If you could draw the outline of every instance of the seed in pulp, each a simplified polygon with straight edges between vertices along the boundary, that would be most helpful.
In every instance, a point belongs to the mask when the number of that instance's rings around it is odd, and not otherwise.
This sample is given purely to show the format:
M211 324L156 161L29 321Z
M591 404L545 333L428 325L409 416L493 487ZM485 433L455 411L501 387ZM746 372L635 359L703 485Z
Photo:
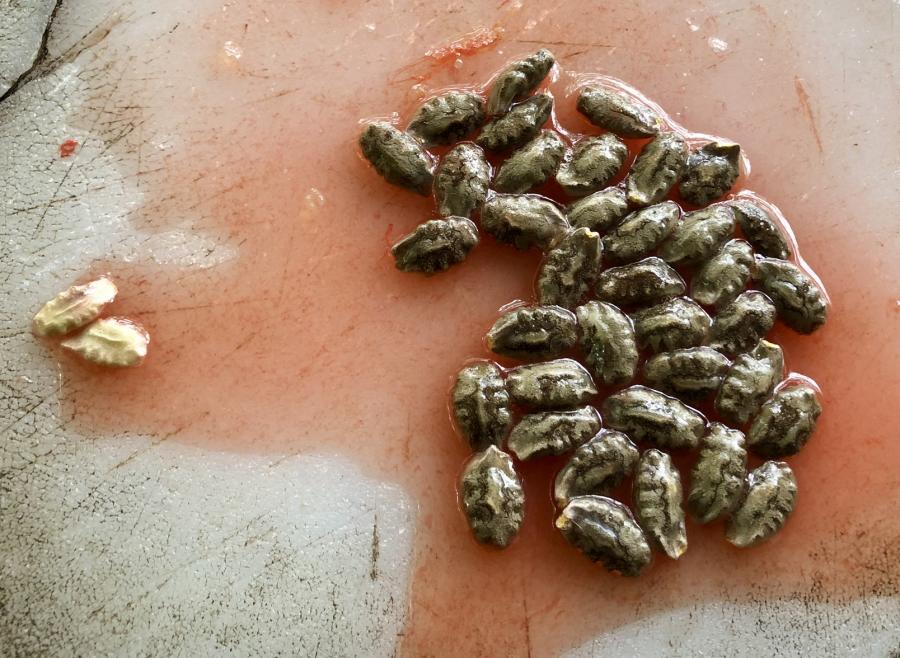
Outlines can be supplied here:
M704 206L726 194L733 186L739 175L740 145L729 142L709 142L689 155L679 186L680 195L687 202L696 206Z
M685 291L684 281L676 271L658 257L650 257L637 262L605 270L599 275L596 285L596 292L598 299L622 306L658 303L672 297L683 295Z
M411 190L423 195L428 195L432 188L434 164L431 157L419 140L386 122L374 122L367 125L362 134L359 141L363 154L381 176L388 182Z
M560 455L586 442L600 430L601 422L599 413L592 405L566 411L550 411L527 414L511 430L507 444L508 449L520 460L549 455Z
M476 93L465 91L450 91L427 100L419 107L407 128L407 132L423 141L427 146L452 143L463 139L483 124L485 116L483 98Z
M758 413L763 403L768 399L783 376L784 362L782 349L776 344L761 339L753 350L737 356L724 379L715 401L715 408L721 417L732 424L743 426Z
M625 434L614 430L603 429L587 442L577 447L569 460L557 474L554 484L554 498L558 508L564 508L573 497L585 495L605 495L618 486L630 475L638 461L639 455L638 449Z
M811 333L823 325L826 321L828 309L827 300L824 293L810 276L792 262L779 259L757 257L756 269L754 279L761 290L767 294L774 303L780 318L790 327L803 334Z
M597 389L588 371L579 363L571 359L559 359L550 361L522 365L509 370L507 380L507 389L512 400L523 406L544 409L573 408L583 404L591 397L597 394Z
M776 314L775 306L766 294L754 290L750 290L740 294L732 302L719 311L714 320L710 332L709 345L726 354L738 354L752 349L773 327Z
M787 386L779 390L767 401L763 404L758 414L750 425L747 436L747 443L754 452L765 458L779 458L797 454L806 443L813 433L822 409L815 390L804 384Z
M483 150L474 143L467 142L459 144L446 153L437 169L434 181L434 193L440 216L470 217L473 211L484 203L488 192L491 175L491 168L485 157Z
M586 86L578 93L577 108L592 124L606 129L623 137L636 138L652 137L659 132L660 118L648 107L643 103L623 93L611 89L594 86Z
M552 130L542 130L537 136L509 156L500 167L493 186L498 192L523 193L544 182L557 171L567 148L561 138Z
M555 357L572 347L577 340L577 328L576 317L571 311L555 306L534 306L514 309L502 315L494 324L486 336L487 347L495 353L515 358L528 359L542 359Z
M644 374L647 382L663 391L682 396L701 397L718 390L724 376L731 364L728 358L710 347L701 346L679 349L667 352L662 352L648 359L644 366Z
M627 200L632 204L640 206L650 205L662 201L680 177L687 158L687 145L681 136L673 132L666 132L658 135L644 146L633 164L626 183Z
M512 422L509 399L499 366L489 361L479 361L466 366L458 373L452 395L452 414L460 432L474 450L480 450L490 445L499 445L506 434Z
M586 363L599 381L606 385L617 385L626 383L633 379L639 359L633 328L628 316L612 304L602 302L592 301L576 308L576 314L581 334L581 344Z
M755 262L751 246L744 240L735 239L727 241L724 246L696 271L691 281L691 296L699 303L720 308L732 302L746 287L750 279Z
M537 136L543 126L550 117L553 105L553 97L548 94L544 93L533 96L526 100L513 106L509 112L493 120L484 126L476 141L481 146L491 151L502 151L520 146Z
M557 182L569 196L582 196L601 189L621 170L628 153L627 146L610 132L597 137L586 137L577 142L572 150L567 153L556 175Z
M729 205L719 204L685 214L682 222L677 225L668 238L661 246L659 256L671 264L692 264L707 260L733 235L735 223L733 213Z
M535 90L547 75L555 63L555 59L552 53L546 49L542 49L531 55L512 63L494 80L487 103L487 112L490 117L506 113L515 102L523 99Z
M601 268L602 244L599 234L586 228L578 228L570 232L547 252L539 268L536 280L536 288L538 301L543 304L553 304L572 309L583 299L596 280Z
M688 497L688 506L693 516L701 523L708 523L731 513L740 502L743 496L747 465L747 453L744 446L745 440L743 433L719 423L711 423L707 435L701 440L699 454L692 471L690 491Z
M520 478L516 472L511 457L492 445L471 457L464 468L460 481L460 496L463 510L473 534L479 542L505 548L518 533L524 518L524 492Z
M642 454L638 463L634 480L634 503L637 520L650 539L656 544L672 559L678 559L687 549L687 542L684 511L682 506L683 494L680 476L669 455L655 449L648 449Z
M785 259L789 258L792 254L788 241L777 223L765 209L748 199L738 199L730 202L736 219L746 239L758 253L768 257Z
M701 413L675 398L645 386L635 385L609 396L603 403L602 416L608 427L624 432L637 441L648 441L661 449L696 448L706 429L706 419Z
M675 202L669 201L644 208L634 212L627 216L603 238L605 253L618 262L633 261L648 256L675 228L681 215L681 209Z
M631 316L639 346L643 348L649 348L654 352L668 351L701 345L706 338L712 321L708 314L693 300L683 297L677 297L636 312Z
M428 221L421 224L411 233L404 237L393 246L391 252L395 259L397 269L407 272L420 272L426 274L432 274L446 270L464 260L472 249L477 245L479 240L476 226L471 220L461 217L449 217L447 218Z
M745 487L745 496L740 504L730 517L726 527L726 539L737 547L748 547L766 540L781 529L793 511L796 503L797 489L796 479L790 467L784 462L767 461L748 475Z
M555 204L547 199L536 195L523 195L493 194L485 201L481 214L481 224L483 229L499 241L523 250L533 247L546 251L556 244L565 235L569 228L566 218Z

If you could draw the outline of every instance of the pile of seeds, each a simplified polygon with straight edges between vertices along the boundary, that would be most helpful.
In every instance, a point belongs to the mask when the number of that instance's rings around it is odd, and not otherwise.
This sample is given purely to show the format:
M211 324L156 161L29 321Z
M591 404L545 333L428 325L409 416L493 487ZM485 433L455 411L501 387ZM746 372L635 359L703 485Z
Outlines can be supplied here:
M392 249L398 269L433 274L463 261L479 241L479 228L503 244L545 252L536 277L536 302L507 309L486 334L486 345L493 353L525 362L508 370L489 360L471 362L458 373L452 393L452 413L458 430L474 451L461 476L459 498L476 539L504 548L517 535L524 517L524 492L518 464L547 455L571 455L555 479L556 527L575 548L621 574L637 575L650 564L652 547L678 559L687 548L682 478L669 452L696 451L687 494L687 510L701 524L725 519L725 538L740 548L766 540L783 526L795 506L797 487L791 468L783 461L766 461L748 473L748 449L765 460L795 455L810 438L821 410L816 391L803 377L785 378L782 348L765 339L777 319L800 333L810 333L826 322L827 298L814 279L796 264L797 256L769 207L751 194L728 195L740 173L740 146L726 141L691 142L637 95L610 80L580 87L576 108L603 133L574 139L548 127L555 99L547 92L534 93L556 63L550 51L542 50L510 65L493 80L487 100L472 91L448 91L423 103L404 131L384 121L367 124L359 141L364 155L387 181L434 197L440 218L426 221ZM621 185L606 187L623 169L630 152L622 138L639 141L637 156ZM631 507L610 496L632 478ZM439 160L426 149L455 143ZM485 152L504 157L495 172ZM545 194L528 193L540 185Z

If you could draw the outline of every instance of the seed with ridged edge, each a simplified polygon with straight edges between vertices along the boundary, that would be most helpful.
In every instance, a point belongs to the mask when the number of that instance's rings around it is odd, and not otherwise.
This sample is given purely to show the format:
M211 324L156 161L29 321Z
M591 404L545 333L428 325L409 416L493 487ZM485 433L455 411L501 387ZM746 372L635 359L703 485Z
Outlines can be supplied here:
M483 150L474 143L466 142L457 145L446 153L437 169L434 181L434 193L440 215L449 216L470 217L473 211L484 203L488 192L491 175L491 168L485 157Z
M724 376L731 364L729 359L710 347L701 346L680 349L660 353L648 359L644 366L644 376L648 383L666 392L687 397L701 397L716 391L719 387Z
M626 181L627 198L631 204L642 206L650 205L662 201L674 185L681 174L687 158L687 145L681 136L673 132L661 133L643 147L632 166L631 171Z
M634 377L639 358L631 321L623 312L611 304L593 301L576 308L576 314L581 334L581 343L585 358L585 362L599 381L607 385L614 385L626 383Z
M501 192L516 193L523 193L544 182L556 172L566 151L566 146L560 137L553 131L543 130L533 139L511 154L501 165L494 183L494 189Z
M691 281L691 297L702 304L720 308L730 303L745 289L750 279L755 262L751 246L744 240L735 239L726 242L724 246L696 271Z
M660 120L656 113L643 103L621 92L607 88L587 86L580 90L577 102L577 109L593 124L611 131L621 136L635 138L650 137L658 133Z
M568 308L572 308L581 302L600 274L602 254L602 244L599 234L586 228L580 228L570 232L553 248L546 254L539 268L536 280L536 288L538 301L543 304L553 304Z
M632 319L639 346L650 348L653 352L668 351L701 345L707 337L712 320L706 312L693 300L683 297L677 297L632 314Z
M96 320L79 333L61 342L61 346L88 361L104 367L115 368L135 367L143 362L147 354L150 336L142 326L125 318L111 317Z
M788 326L801 333L811 333L823 325L827 319L828 307L827 298L814 280L794 263L778 259L757 257L754 279L761 290L767 294L774 303L780 317Z
M735 223L731 208L726 205L716 205L685 214L682 222L678 224L660 248L659 256L671 264L694 264L708 259L733 235Z
M637 262L605 270L599 275L595 288L598 299L622 306L658 303L672 297L683 295L685 291L685 284L679 274L658 257L650 257Z
M710 423L708 434L701 440L699 454L692 471L690 492L688 498L688 506L693 516L701 523L708 523L726 515L735 509L743 497L747 463L747 453L744 447L745 439L743 433L719 423Z
M647 536L665 552L671 559L678 559L687 549L687 542L684 511L682 506L683 494L680 476L669 455L655 449L649 449L642 454L635 473L633 492L636 517Z
M554 203L539 195L517 195L495 194L490 196L484 205L481 214L481 224L483 229L499 241L523 250L532 247L548 250L564 237L569 228L566 218Z
M605 429L576 449L569 460L558 473L554 482L554 497L557 507L562 508L574 497L585 495L605 495L618 486L631 474L639 458L638 449L624 433Z
M462 507L474 536L480 542L505 548L518 533L524 518L524 493L521 481L509 456L494 446L488 446L485 450L472 456L464 468L460 481L460 495Z
M584 227L600 233L605 232L620 222L628 213L628 204L623 189L616 187L612 187L594 193L569 205L566 211L567 217L572 226L577 228Z
M679 187L680 194L684 200L696 206L704 206L726 194L733 186L739 174L740 145L729 142L709 142L691 154L688 158Z
M548 94L538 94L514 106L508 113L493 120L485 126L476 140L479 145L491 151L502 151L520 146L536 136L550 117L553 105L553 98Z
M599 413L594 407L587 406L567 411L551 411L526 414L511 430L506 447L521 460L549 455L560 455L586 442L600 430L601 422Z
M589 137L579 140L571 151L567 153L556 175L557 182L569 196L582 196L601 189L621 170L628 153L627 146L610 132L598 137Z
M584 404L590 397L597 394L597 389L588 371L579 362L570 359L555 360L519 366L510 370L507 377L507 389L511 398L518 404L542 409L571 408Z
M747 438L748 446L756 453L765 458L778 458L793 455L799 452L814 432L817 420L822 410L815 390L808 385L801 384L787 386L776 392L762 407L748 429Z
M514 309L502 315L494 324L486 336L487 347L495 353L515 358L531 359L555 357L572 347L577 340L577 324L575 315L570 311L557 306L534 306Z
M648 441L661 449L696 448L706 429L706 419L701 413L675 398L645 386L635 385L607 397L601 410L604 421L608 427L624 432L637 441Z
M785 259L791 257L791 250L787 239L777 223L767 211L753 201L746 199L738 199L730 202L737 221L746 239L758 253L769 257Z
M433 220L422 223L411 233L404 237L393 246L391 252L394 257L397 269L407 272L420 272L427 275L447 270L452 266L463 261L479 241L477 228L471 220L461 217L449 217L445 219Z
M711 327L709 341L710 346L726 354L735 354L745 352L753 348L773 327L776 314L775 306L766 294L751 290L740 294L736 299L722 309L716 316Z
M523 99L535 89L547 75L555 63L555 59L552 53L546 49L542 49L531 55L512 63L497 76L492 85L487 104L487 112L490 117L508 112L513 103Z
M767 461L747 476L746 493L741 503L731 516L726 527L726 539L737 547L747 547L760 543L775 534L782 528L794 509L797 495L797 483L791 468L784 462Z
M681 208L672 201L662 203L638 210L629 215L603 238L604 250L609 257L620 262L632 261L648 256L675 228L681 215Z
M736 425L743 425L756 415L764 402L768 399L783 376L784 362L782 349L777 345L761 339L756 347L750 352L738 355L734 360L730 369L724 379L715 401L715 409L725 420Z
M419 107L407 128L407 132L423 141L427 145L452 143L465 138L483 123L485 117L483 97L472 92L455 90L441 94L426 101Z
M434 162L419 140L386 122L375 122L367 125L360 137L359 141L363 154L381 176L388 182L411 190L423 195L430 195L433 178Z
M509 403L509 399L499 366L489 361L479 361L466 366L458 373L452 394L452 414L460 432L474 450L480 450L492 444L499 445L509 428L512 420Z
M35 336L46 337L60 336L82 327L97 319L108 304L113 303L118 291L111 279L103 276L85 284L73 286L62 292L43 306L33 318L32 329Z

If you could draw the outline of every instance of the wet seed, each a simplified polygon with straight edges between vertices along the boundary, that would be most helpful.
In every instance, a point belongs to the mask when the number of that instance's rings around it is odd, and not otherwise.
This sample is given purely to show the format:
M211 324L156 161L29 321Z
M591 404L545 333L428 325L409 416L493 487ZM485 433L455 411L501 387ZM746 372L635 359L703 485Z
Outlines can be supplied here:
M593 561L602 563L606 569L628 576L638 576L651 562L651 551L643 532L626 506L619 502L607 497L589 495L572 498L556 520L556 526L567 541Z
M655 449L648 449L641 456L637 468L634 481L634 501L637 520L647 535L672 559L678 559L687 549L687 542L684 511L682 506L683 494L680 475L667 454Z
M594 407L587 406L569 411L550 411L524 415L518 424L513 427L507 443L508 449L520 460L549 455L560 455L586 442L600 430L601 422L599 413Z
M621 170L628 153L627 146L610 132L598 137L590 137L580 140L566 156L556 175L556 181L569 196L582 196L601 189Z
M509 396L505 387L500 368L492 362L482 361L467 365L458 373L452 395L452 412L458 428L460 432L474 450L480 450L492 444L499 445L510 426L512 420L509 405Z
M768 296L758 291L751 290L740 294L736 299L726 306L715 316L710 333L709 345L726 354L738 354L752 349L773 327L776 314L775 306Z
M494 324L486 336L487 347L495 353L515 358L536 359L555 357L572 347L577 340L577 325L574 313L556 306L535 306L518 308L503 314Z
M150 337L143 327L127 319L114 317L96 320L78 334L61 342L61 346L88 361L104 367L119 368L138 366L143 362L147 354Z
M557 171L567 148L561 138L553 131L543 130L533 139L511 154L500 167L493 187L500 192L523 193L544 182Z
M695 448L706 430L706 420L702 414L677 399L650 388L637 385L625 389L608 397L603 404L602 415L608 427L624 432L637 441L649 441L660 449Z
M624 137L636 138L651 137L659 132L660 119L649 107L625 94L606 88L587 86L580 91L577 102L577 109L593 124Z
M706 260L716 253L726 240L733 235L735 223L731 208L726 205L716 205L685 214L682 222L677 225L667 240L660 246L659 256L671 264L692 264Z
M722 418L731 423L743 426L758 413L763 403L767 400L781 380L784 368L783 350L777 345L761 339L752 351L737 356L724 379L715 401L715 408Z
M640 261L604 270L597 279L596 292L599 299L623 306L658 303L666 299L683 295L685 291L685 284L679 274L658 257L650 257Z
M585 227L602 234L620 222L628 213L628 206L624 191L616 186L592 194L571 204L567 209L566 214L569 221L573 227L580 228Z
M605 495L618 486L631 474L639 458L638 449L625 434L612 430L601 430L598 434L576 449L571 458L556 476L554 484L554 498L558 508L564 508L573 497L586 495Z
M605 236L603 240L605 253L615 260L621 262L633 261L648 256L675 228L681 215L681 210L676 203L668 201L633 212L624 218L624 220Z
M118 291L112 280L106 277L100 277L88 283L74 286L62 292L43 306L33 318L32 327L34 335L42 337L51 337L63 335L88 324L98 318L106 306L114 301Z
M403 238L393 246L391 252L395 259L397 269L407 272L420 272L426 274L432 274L446 270L464 260L472 249L477 245L479 240L476 226L471 220L460 217L449 217L445 219L431 220L419 225L414 231Z
M678 297L637 312L632 315L635 332L639 344L643 349L648 347L654 352L668 351L700 345L706 338L712 321L708 314L690 298Z
M796 454L807 442L815 430L816 422L822 411L815 390L808 386L800 384L786 387L776 392L774 396L763 404L759 413L750 425L747 436L747 442L754 452L765 458L779 458Z
M606 385L615 385L627 383L634 377L639 358L631 321L623 312L611 304L592 301L576 309L576 314L581 332L581 341L586 363L599 381Z
M460 482L461 503L469 525L475 537L479 542L503 547L507 546L518 533L524 518L524 493L521 481L516 472L511 458L494 446L488 446L485 450L472 456L465 467Z
M644 374L648 383L666 392L684 396L701 397L716 391L719 387L724 376L731 364L728 358L710 347L691 347L657 354L649 359L644 366Z
M600 235L586 228L580 228L570 232L553 248L546 254L539 268L536 280L537 298L541 304L554 304L567 308L572 308L580 302L594 283L601 269L602 245Z
M825 323L828 309L825 295L811 277L793 263L779 259L758 257L754 277L760 289L768 295L774 303L780 317L788 326L801 333L807 334L813 332Z
M701 523L708 523L727 515L736 508L743 496L747 464L747 453L744 447L744 436L742 432L730 428L720 423L712 423L706 436L701 440L698 458L692 471L690 492L688 498L688 506L693 516Z
M434 164L430 155L416 138L400 130L387 122L375 122L367 125L362 134L359 141L363 154L381 176L388 182L425 195L430 194L433 178Z
M508 113L493 120L485 125L476 141L481 146L491 151L502 151L520 146L538 135L542 127L550 117L553 105L553 98L548 94L538 94L514 106Z
M766 540L781 529L794 510L797 493L797 485L795 477L789 466L783 462L768 461L747 475L746 494L741 503L731 516L726 527L726 538L734 545L740 547L748 547Z
M472 92L450 91L425 101L419 108L407 128L407 132L423 141L427 145L446 144L462 140L483 124L485 116L483 98Z
M740 145L729 142L709 142L689 156L679 187L679 192L684 200L696 206L704 206L726 194L733 186L739 173Z
M786 259L791 256L791 251L787 240L776 222L766 210L746 198L730 202L738 223L747 240L758 253L768 257Z
M597 394L597 389L589 373L581 364L571 359L558 359L550 361L519 366L510 370L507 379L507 389L511 398L517 403L525 406L546 409L560 408L564 409L576 407L583 404L591 397Z
M660 134L644 146L633 164L626 183L627 198L630 203L641 206L650 205L662 201L682 173L687 157L687 146L683 138L676 133L669 132Z
M439 214L445 216L470 217L473 211L484 203L488 192L491 175L491 167L485 158L483 150L473 143L460 143L447 152L437 170L434 182L434 192Z
M538 195L518 195L494 194L485 202L481 214L481 224L485 231L501 242L512 245L523 250L533 246L546 251L562 238L569 228L566 218L554 203Z
M555 58L549 50L542 49L523 59L510 64L504 71L497 76L492 86L487 105L487 112L490 117L506 113L514 102L524 99L529 94L540 84L550 71L555 62Z
M751 246L745 240L730 240L698 270L691 281L691 296L701 304L720 308L730 303L745 289L750 279L755 262Z

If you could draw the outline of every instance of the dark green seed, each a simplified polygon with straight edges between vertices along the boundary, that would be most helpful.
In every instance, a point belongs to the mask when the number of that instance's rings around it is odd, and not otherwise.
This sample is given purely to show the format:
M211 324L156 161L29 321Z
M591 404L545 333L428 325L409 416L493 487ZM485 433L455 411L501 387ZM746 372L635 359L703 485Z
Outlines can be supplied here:
M520 460L549 455L560 455L586 442L600 430L601 422L599 413L594 407L586 406L581 408L568 411L552 411L526 414L512 430L507 443L509 450Z
M386 122L375 122L367 125L362 134L359 141L363 154L381 176L389 183L410 189L426 196L431 192L434 165L432 158L417 139Z
M691 296L701 304L720 308L730 303L745 289L750 279L755 262L751 246L745 240L730 240L699 269L691 280Z
M557 507L564 508L573 497L585 495L606 495L621 484L632 472L639 459L638 449L625 434L617 431L604 429L587 442L577 448L570 459L557 475L554 484L554 497Z
M704 206L726 194L733 186L739 173L740 145L728 142L710 142L691 154L688 158L679 187L679 192L684 200L696 206Z
M439 214L445 216L470 217L473 211L484 203L488 192L491 175L491 167L485 158L483 150L473 143L460 143L447 152L437 170L434 182L434 192Z
M577 109L593 124L622 136L634 138L651 137L659 132L660 119L652 110L642 103L623 93L606 88L588 86L581 89L577 102Z
M472 133L483 123L485 116L483 98L472 92L450 91L428 100L419 107L407 128L407 132L423 141L426 145L447 144L461 140Z
M485 125L476 141L481 146L492 151L502 151L520 146L537 136L543 126L550 117L553 105L553 97L545 93L536 95L514 106L508 113L493 120Z
M807 334L813 332L826 322L828 310L827 300L823 292L810 276L793 263L779 259L758 257L754 277L760 289L768 295L774 303L780 317L788 326L801 333Z
M706 420L702 414L675 398L650 388L636 385L609 396L603 403L602 415L608 427L624 432L637 441L648 441L661 449L696 448L706 429Z
M595 281L601 269L602 245L599 234L585 228L580 228L570 232L558 242L556 246L547 252L540 266L536 280L537 298L541 304L553 304L567 308L573 308L582 300Z
M530 56L512 63L501 73L497 77L492 86L487 105L487 112L490 117L506 113L514 102L521 100L534 91L547 75L555 63L555 58L549 50L542 49Z
M492 362L480 361L467 366L458 373L452 395L452 413L459 431L474 450L480 450L490 445L499 445L509 428L512 420L509 405L509 396L505 387L500 368Z
M546 251L564 237L569 228L566 218L554 203L538 195L517 195L495 194L486 201L481 212L481 224L485 231L501 242L512 245L520 249L535 247Z
M715 408L722 418L731 423L743 426L758 413L763 403L768 399L783 376L784 362L782 349L776 344L761 340L752 351L737 356L724 379L715 401Z
M505 548L518 533L524 518L524 492L520 478L516 472L511 458L494 446L489 446L483 451L472 456L465 467L460 480L460 495L462 507L474 536L480 542Z
M735 354L745 352L753 348L770 331L774 324L776 312L774 304L764 293L751 290L743 293L718 313L713 322L710 333L709 345L715 349L727 354Z
M678 297L637 312L632 315L635 332L639 345L643 348L650 348L653 352L668 351L701 345L707 337L712 320L700 306L688 298Z
M731 202L735 217L747 240L757 252L765 256L776 258L787 259L792 255L787 239L776 222L767 211L752 201L745 199L739 199Z
M747 436L747 442L754 452L765 458L779 458L793 455L799 452L814 432L817 420L823 411L815 391L809 386L801 384L785 387L780 390L763 405L759 413L750 425Z
M731 364L728 358L711 348L702 346L686 348L660 353L648 359L644 366L644 374L647 382L663 391L678 395L694 397L701 397L716 391L720 385L724 376Z
M540 134L516 151L501 165L493 186L499 192L523 193L544 182L557 171L567 148L561 138L554 131L542 130Z
M767 461L748 475L745 487L746 493L738 507L731 516L726 527L726 539L737 547L748 547L764 541L779 531L792 513L796 503L797 485L795 477L789 466L783 462Z
M659 256L671 264L692 264L706 260L719 250L723 243L733 235L735 223L731 208L726 205L717 205L685 214L683 220L674 229L666 241L660 246Z
M582 196L601 189L621 170L628 153L627 146L610 132L598 137L590 137L580 140L566 156L556 175L556 181L569 196Z
M395 259L397 268L402 271L432 274L446 270L465 259L470 251L477 245L479 240L476 225L468 219L460 217L450 217L445 219L433 220L423 223L393 246L391 251Z
M642 206L650 205L662 201L681 175L687 158L687 146L683 138L675 132L661 133L645 145L637 157L632 167L626 183L627 198L631 204Z
M745 438L742 432L730 428L720 423L711 423L707 434L701 441L698 457L692 471L690 492L688 498L688 505L693 516L701 523L708 523L731 513L740 502L743 496L747 464L747 453L744 447Z
M603 238L605 253L615 260L621 262L633 261L648 256L675 229L681 214L681 208L671 200L633 212Z
M655 449L649 449L642 454L636 470L633 491L636 518L648 537L672 559L678 559L687 549L687 542L684 511L682 506L683 494L680 476L669 455Z
M486 343L489 349L498 354L515 358L534 359L555 357L572 347L577 340L577 328L576 317L571 311L555 306L520 307L505 313L496 321L486 337Z
M684 294L685 290L684 282L677 272L657 257L650 257L637 262L604 270L597 279L596 292L599 299L621 306L658 303L666 299Z
M624 190L614 187L599 191L569 205L566 213L569 221L573 227L579 228L584 227L602 234L620 222L628 213L628 206Z
M523 365L510 370L507 379L507 389L511 398L518 404L543 409L561 409L572 408L583 404L591 397L597 394L597 389L589 373L581 364L571 359L558 359L552 361Z
M575 309L581 334L581 342L586 363L598 380L607 385L618 385L626 383L634 377L639 358L632 325L627 315L611 304L593 301Z

